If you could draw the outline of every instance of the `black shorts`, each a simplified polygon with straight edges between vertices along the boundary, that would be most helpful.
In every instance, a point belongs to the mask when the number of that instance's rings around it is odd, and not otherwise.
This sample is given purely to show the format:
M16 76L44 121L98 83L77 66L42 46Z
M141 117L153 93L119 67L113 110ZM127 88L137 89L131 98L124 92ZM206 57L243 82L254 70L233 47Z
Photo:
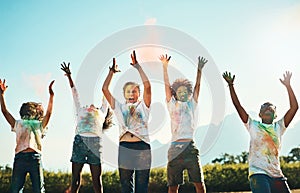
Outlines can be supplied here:
M173 186L183 184L183 170L187 170L188 171L189 181L194 183L199 182L204 182L203 172L201 166L199 155L199 152L195 145L193 141L189 142L172 142L172 143L168 151L168 155L167 176L168 186Z

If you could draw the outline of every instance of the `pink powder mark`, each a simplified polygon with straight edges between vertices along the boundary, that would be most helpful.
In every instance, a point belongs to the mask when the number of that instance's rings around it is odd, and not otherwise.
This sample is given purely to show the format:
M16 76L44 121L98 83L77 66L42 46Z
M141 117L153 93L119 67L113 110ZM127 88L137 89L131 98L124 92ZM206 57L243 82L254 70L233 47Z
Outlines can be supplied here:
M145 22L144 24L147 25L155 25L157 21L157 19L155 18L148 18Z
M23 74L24 83L28 84L28 86L33 88L35 92L41 99L46 100L48 96L48 87L50 83L51 73L46 73L48 74L41 74L31 75L27 75Z

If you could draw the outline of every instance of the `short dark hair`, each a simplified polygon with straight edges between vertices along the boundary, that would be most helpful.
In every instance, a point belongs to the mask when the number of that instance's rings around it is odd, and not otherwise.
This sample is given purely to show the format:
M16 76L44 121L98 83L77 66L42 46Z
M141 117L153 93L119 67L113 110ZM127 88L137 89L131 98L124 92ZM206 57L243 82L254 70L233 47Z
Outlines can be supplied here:
M261 105L260 112L263 108L264 109L267 107L273 106L274 108L274 110L276 110L276 106L269 102L265 102L265 103Z

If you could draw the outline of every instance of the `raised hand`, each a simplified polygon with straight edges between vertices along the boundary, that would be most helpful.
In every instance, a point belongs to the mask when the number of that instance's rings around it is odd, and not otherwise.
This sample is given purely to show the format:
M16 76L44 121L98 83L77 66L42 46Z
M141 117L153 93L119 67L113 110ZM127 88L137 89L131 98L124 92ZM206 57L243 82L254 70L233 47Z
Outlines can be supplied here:
M0 78L0 94L3 94L6 90L6 89L9 87L5 85L5 78L2 83L2 81Z
M132 63L130 63L133 67L137 68L140 67L138 62L136 58L136 54L134 49L133 52L131 55Z
M204 66L208 61L206 58L202 57L199 56L198 59L198 70L202 70L202 69Z
M112 67L109 67L109 68L113 73L120 72L121 72L118 68L118 64L117 66L116 61L114 57L113 59L113 63Z
M283 79L284 80L280 79L281 83L287 87L288 86L290 86L290 81L292 74L291 72L287 71L286 71L284 75L283 73Z
M69 68L70 64L71 63L66 64L64 61L62 65L61 63L61 68L66 74L67 75L71 75L70 66Z
M226 71L226 72L223 73L223 77L228 84L229 85L233 85L234 83L233 84L235 77L235 75L231 76L231 73Z
M50 83L49 88L49 93L50 95L54 95L54 93L52 89L52 85L54 84L55 80L54 80Z
M160 55L159 58L163 64L164 67L167 67L169 62L171 58L171 56L167 57L169 56L166 54L164 55Z

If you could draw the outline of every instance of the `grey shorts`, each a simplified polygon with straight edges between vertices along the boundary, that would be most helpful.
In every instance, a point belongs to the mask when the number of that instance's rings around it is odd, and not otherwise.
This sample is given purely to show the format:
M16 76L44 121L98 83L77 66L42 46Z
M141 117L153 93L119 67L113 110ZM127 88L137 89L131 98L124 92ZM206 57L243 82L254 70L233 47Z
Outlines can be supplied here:
M168 155L167 176L168 186L173 186L183 184L183 172L185 169L188 171L189 181L195 183L199 182L204 182L203 172L201 167L199 155L199 152L195 145L193 141L189 142L172 142L170 147L168 151Z
M101 159L100 154L101 156L100 150L101 146L100 145L100 137L86 137L78 135L77 134L74 138L73 145L72 156L70 161L75 163L79 163L86 164L84 163L95 165L101 165Z

